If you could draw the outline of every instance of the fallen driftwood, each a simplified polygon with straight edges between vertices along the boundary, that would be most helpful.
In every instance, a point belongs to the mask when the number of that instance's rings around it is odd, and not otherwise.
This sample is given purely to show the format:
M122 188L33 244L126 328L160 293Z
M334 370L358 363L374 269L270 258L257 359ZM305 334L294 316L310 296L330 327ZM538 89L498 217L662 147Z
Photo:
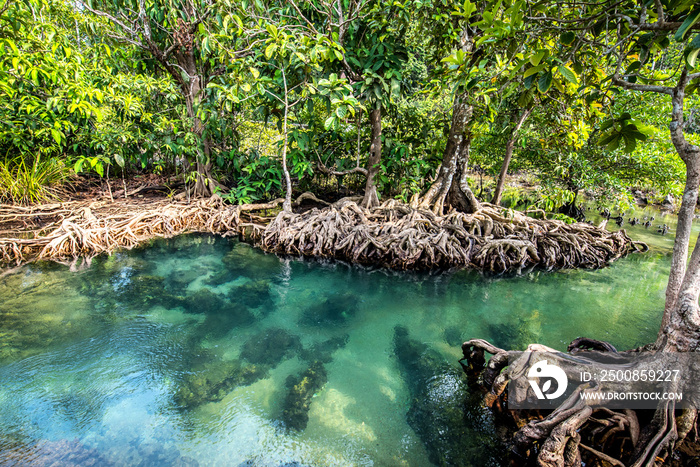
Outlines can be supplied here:
M327 208L314 210L301 214L281 212L262 233L260 244L265 251L283 254L336 258L359 263L378 265L396 269L421 269L458 267L479 269L498 273L532 267L540 267L548 270L572 268L598 268L633 251L645 251L649 248L643 243L632 241L623 230L614 233L583 223L567 224L561 221L531 218L521 213L486 204L472 215L454 211L444 216L438 216L428 210L414 209L395 200L390 200L375 208L368 210L349 200L342 200Z

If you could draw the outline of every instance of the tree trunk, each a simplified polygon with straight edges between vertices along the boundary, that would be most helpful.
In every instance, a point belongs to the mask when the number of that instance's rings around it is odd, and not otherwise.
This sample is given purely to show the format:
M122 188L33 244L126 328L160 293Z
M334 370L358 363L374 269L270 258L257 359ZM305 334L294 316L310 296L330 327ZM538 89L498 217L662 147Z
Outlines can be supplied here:
M286 212L292 212L291 202L292 190L290 174L287 167L288 131L288 113L289 109L288 90L286 76L284 69L282 69L282 74L285 92L284 99L283 133L282 150L282 166L285 179L285 199L283 203L283 210Z
M513 155L514 147L518 137L518 133L524 122L532 112L531 108L524 110L519 116L515 126L511 132L509 139L506 146L506 151L494 194L491 203L497 205L500 203L504 185L509 165Z
M442 215L446 201L449 206L464 212L470 213L478 210L480 205L476 197L468 186L468 176L467 171L472 134L468 132L467 125L471 119L474 107L467 103L467 94L456 96L453 105L453 112L448 140L443 154L443 158L436 180L416 206L425 209L431 209L435 214Z
M685 91L688 81L687 70L683 70L677 86L672 91L672 120L669 127L672 141L679 155L686 165L686 182L679 212L669 280L667 287L665 309L656 345L657 349L686 351L699 349L700 337L700 315L698 307L698 295L700 291L700 251L696 243L689 264L687 260L692 224L700 186L700 147L688 143L683 132L683 114Z
M367 165L367 178L364 197L362 201L362 206L366 208L371 208L379 205L379 201L377 191L376 176L380 170L382 148L381 135L382 131L381 116L381 105L377 103L377 107L370 112L370 119L372 134L370 149L370 154Z
M192 195L196 197L208 197L212 195L214 186L218 185L211 175L211 145L208 136L204 136L204 123L197 115L197 107L201 99L205 84L204 79L197 71L196 59L192 51L179 52L175 55L180 66L188 75L187 81L182 78L176 80L179 84L185 99L187 115L192 122L192 130L201 144L197 149L196 170L196 177ZM172 73L179 73L179 70L173 70Z

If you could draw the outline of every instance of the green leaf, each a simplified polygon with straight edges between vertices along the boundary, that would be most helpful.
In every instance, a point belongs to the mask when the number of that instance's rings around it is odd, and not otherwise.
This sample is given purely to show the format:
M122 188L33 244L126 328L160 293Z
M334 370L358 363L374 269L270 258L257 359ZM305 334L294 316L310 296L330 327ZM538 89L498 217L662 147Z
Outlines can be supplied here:
M529 90L532 86L536 77L536 75L532 75L524 79L523 84L525 88L525 89Z
M609 151L613 151L619 148L620 140L621 139L619 134L615 134L614 136L613 134L613 139L607 144L606 149Z
M530 63L534 66L537 66L544 57L546 52L545 50L540 50L537 54L533 55L530 59Z
M689 46L684 52L684 56L686 64L689 69L695 68L695 63L700 52L700 34L697 34Z
M575 33L571 31L566 31L568 32L563 33L560 38L560 42L564 45L569 45L573 43L576 37Z
M687 32L700 18L700 9L699 9L689 14L676 32L674 36L675 40L679 42L683 40Z
M274 43L272 43L268 45L264 53L266 58L269 60L275 52L277 48L277 45Z
M636 60L629 65L626 70L625 73L627 75L634 73L639 69L641 68L642 63L638 60Z
M538 73L544 69L544 64L530 68L524 73L523 78L527 78L532 75Z
M541 93L545 93L551 88L552 82L552 75L551 71L544 74L539 78L538 83L538 89Z
M554 86L558 89L557 90L563 94L567 93L566 92L566 90L562 83L560 83L560 81L556 79L554 79L553 82Z
M125 161L122 155L120 154L114 154L114 159L118 166L123 168L125 164Z
M570 69L567 66L561 65L558 68L559 71L566 80L573 84L578 85L578 80L575 73Z
M53 128L51 128L51 134L56 143L60 145L61 144L62 136L61 132Z
M334 128L336 123L337 119L335 115L332 115L326 119L324 123L324 128L327 130L331 130L329 129Z

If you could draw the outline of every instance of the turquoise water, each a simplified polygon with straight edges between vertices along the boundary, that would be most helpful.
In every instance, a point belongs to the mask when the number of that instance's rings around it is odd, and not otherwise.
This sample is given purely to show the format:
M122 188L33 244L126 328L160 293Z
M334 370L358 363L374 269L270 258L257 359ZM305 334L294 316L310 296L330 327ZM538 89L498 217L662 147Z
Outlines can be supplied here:
M649 236L653 249L646 255L632 255L600 271L533 272L520 277L496 278L465 271L439 274L399 273L353 267L341 263L280 259L235 241L199 235L156 241L149 246L84 263L73 273L68 266L45 263L29 265L0 277L0 465L68 463L106 465L335 465L420 466L443 462L455 465L504 465L503 451L490 413L478 406L479 394L469 394L459 378L460 343L478 336L505 348L521 349L533 341L561 349L581 334L609 341L619 348L631 348L654 340L660 322L672 237L632 227L633 236Z

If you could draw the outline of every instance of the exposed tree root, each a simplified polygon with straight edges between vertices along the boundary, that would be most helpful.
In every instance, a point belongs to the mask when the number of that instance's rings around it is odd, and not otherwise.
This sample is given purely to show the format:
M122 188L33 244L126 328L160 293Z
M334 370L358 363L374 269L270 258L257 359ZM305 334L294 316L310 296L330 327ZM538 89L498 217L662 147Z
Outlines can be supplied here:
M521 213L485 204L473 215L454 211L441 217L428 210L412 208L393 199L371 209L364 209L353 199L344 199L321 210L315 209L302 214L282 212L266 227L270 219L254 215L250 212L277 208L284 200L280 198L270 202L238 206L226 206L219 197L214 197L189 204L160 200L145 202L122 200L115 202L70 202L30 207L0 206L0 226L12 226L13 238L0 238L0 263L18 263L35 259L61 260L110 252L118 248L131 248L150 238L171 236L187 232L205 232L226 235L242 234L259 242L263 248L276 253L336 258L398 269L419 269L464 267L499 273L537 267L549 270L567 268L598 268L632 251L645 251L646 245L633 241L622 231L613 233L585 224L566 224L562 222L529 218ZM324 205L312 193L304 193L294 202L295 207L307 199Z
M537 465L544 467L594 465L628 466L641 467L662 465L670 454L677 450L683 441L694 433L696 443L698 414L696 410L677 410L674 401L665 401L659 405L652 420L640 427L640 419L648 420L649 416L640 418L635 410L611 410L601 406L593 400L580 397L580 393L593 390L581 385L555 410L544 418L534 411L520 410L507 411L519 427L512 440L513 465L531 465L531 460L536 459ZM526 381L525 373L531 364L532 353L514 353L496 347L482 339L474 339L464 343L462 347L464 358L460 363L472 382L482 387L485 392L484 405L494 408L506 408L506 396L505 389L509 381ZM610 352L610 358L620 354L610 343L579 337L569 345L569 351L576 352L576 361L580 364L587 362L586 349ZM554 351L546 347L532 343L527 350L532 351ZM487 361L484 353L488 353L493 356ZM562 360L558 360L559 366L565 370ZM527 424L518 423L523 420L530 420Z
M144 203L124 201L115 203L97 202L72 202L23 208L18 206L0 206L0 223L22 222L27 227L20 232L24 238L0 238L0 263L17 263L37 259L65 260L81 256L89 257L102 253L108 253L118 248L131 248L145 240L157 237L167 237L187 232L208 232L226 235L238 234L241 211L248 207L226 207L219 197L212 198L189 204L161 200ZM39 225L35 230L29 228L32 222Z
M419 269L464 267L499 273L537 267L549 270L572 268L598 268L633 251L646 251L647 246L640 242L633 242L623 230L613 233L585 224L566 224L561 221L534 219L516 211L507 210L484 203L477 212L470 214L454 211L441 217L426 209L414 209L395 200L390 200L375 208L365 209L352 201L345 199L321 210L315 209L302 214L283 212L262 232L261 247L268 251L283 254L338 258L358 263L380 265L396 269Z
M168 237L188 232L203 232L229 236L241 234L258 239L271 218L253 214L253 212L277 209L285 199L279 198L270 202L235 206L226 205L217 195L207 199L189 203L164 199L139 200L135 199L118 199L114 201L74 201L25 207L12 205L0 205L0 264L17 264L38 259L44 259L60 261L71 260L81 256L90 257L103 253L109 253L118 248L131 248L146 240L158 237ZM328 204L309 192L304 192L296 199L292 206L299 206L305 199L320 204Z

